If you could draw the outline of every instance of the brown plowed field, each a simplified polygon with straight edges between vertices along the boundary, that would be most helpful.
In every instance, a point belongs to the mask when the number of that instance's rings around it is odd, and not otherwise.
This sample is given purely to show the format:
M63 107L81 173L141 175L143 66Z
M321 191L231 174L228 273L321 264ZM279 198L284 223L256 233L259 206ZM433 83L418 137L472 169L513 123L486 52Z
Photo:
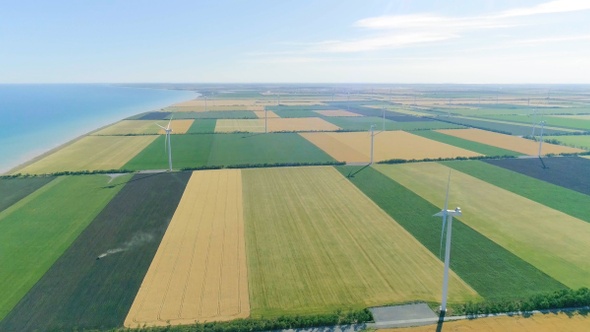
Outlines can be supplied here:
M314 112L324 116L333 117L357 117L362 116L362 115L348 111L342 110L319 110Z
M479 156L480 154L450 145L438 142L402 131L388 131L377 133L374 138L374 162L392 159L404 159L409 160L414 159L419 160L427 158L446 158ZM302 133L300 135L307 139L339 161L352 162L369 162L371 141L370 133L366 132L355 132L339 133L332 132L328 133Z
M207 321L220 321L248 317L250 312L249 303L245 252L241 170L216 170L193 173L176 211L125 321L125 327L176 325Z
M477 129L470 128L472 129L460 129L438 130L437 131L445 134L476 142L522 153L528 155L538 155L539 143L534 141L514 136ZM547 143L543 143L542 148L542 154L547 154L552 153L556 154L563 153L572 153L585 152L583 150Z

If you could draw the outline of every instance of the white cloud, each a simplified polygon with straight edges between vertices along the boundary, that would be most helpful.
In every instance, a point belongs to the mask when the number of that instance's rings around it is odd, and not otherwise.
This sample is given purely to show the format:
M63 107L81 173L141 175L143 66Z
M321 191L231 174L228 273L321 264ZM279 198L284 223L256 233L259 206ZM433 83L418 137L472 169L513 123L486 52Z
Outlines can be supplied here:
M434 32L426 33L413 33L392 33L380 36L348 41L327 41L315 44L311 49L312 51L319 52L341 53L360 52L373 51L383 49L390 49L413 45L440 41L457 38L457 35L450 33L438 33Z
M536 6L525 8L519 8L505 11L499 14L498 17L506 17L529 16L533 15L546 14L570 12L579 11L590 10L590 1L586 0L556 0L540 4Z

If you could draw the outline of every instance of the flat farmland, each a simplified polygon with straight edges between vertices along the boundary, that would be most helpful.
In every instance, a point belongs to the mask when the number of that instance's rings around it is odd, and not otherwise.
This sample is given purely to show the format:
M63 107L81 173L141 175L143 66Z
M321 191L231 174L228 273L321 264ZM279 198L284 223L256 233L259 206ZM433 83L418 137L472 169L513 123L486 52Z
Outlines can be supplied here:
M298 167L242 170L246 232L246 244L252 317L291 314L329 313L337 309L358 308L389 303L420 300L439 301L443 264L413 237L332 167ZM451 272L450 302L478 299L477 293Z
M467 140L457 137L449 135L444 134L436 131L430 130L421 130L419 131L414 131L413 134L437 141L443 143L448 144L462 148L482 154L488 156L521 156L522 154L517 152L500 148L486 144L476 142Z
M51 181L55 177L32 177L28 178L0 179L0 191L3 195L0 195L0 211L4 210L35 191Z
M280 132L285 131L289 132L294 131L335 131L341 129L341 128L335 125L320 118L316 117L312 117L308 118L278 118L268 119L268 127L269 131L274 132Z
M548 126L556 127L560 127L574 129L586 130L590 130L590 119L573 118L561 116L557 116L545 115L544 118ZM487 115L484 117L488 118L508 121L530 123L532 122L530 116L514 115Z
M220 321L248 317L250 313L249 306L247 273L244 238L244 227L242 201L242 182L240 170L194 171L159 247L125 321L125 327L174 325L208 321Z
M459 219L477 231L510 251L556 280L571 288L590 287L590 241L590 224L586 222L475 178L460 172L453 172L449 206L463 206L463 215ZM375 166L375 168L416 193L437 206L443 206L449 168L437 163L396 165L392 167Z
M540 160L532 158L528 159L517 159L491 160L485 161L491 164L560 186L588 195L590 195L590 177L581 175L590 174L590 160L584 158L574 157L562 157L560 158L544 158L543 162L546 167L544 168Z
M172 105L171 108L181 109L183 108L191 111L226 110L238 109L261 110L259 109L268 103L259 101L253 98L251 99L225 99L219 98L205 100L204 98L202 99L196 99L183 102Z
M564 145L583 149L590 150L590 135L575 135L571 136L546 136L543 138L550 140L556 140L560 142Z
M437 120L470 127L482 128L489 130L505 132L515 135L519 135L523 136L532 134L532 126L529 124L520 124L512 122L489 119L461 117L453 116L448 118L440 116ZM548 135L566 132L569 130L544 128L544 133Z
M438 132L448 135L457 137L471 141L498 147L504 149L518 152L527 155L538 155L539 143L534 141L518 137L472 128L473 129L442 130L438 130ZM543 143L542 150L542 154L576 153L583 152L583 150L547 143Z
M362 115L352 112L344 110L317 110L315 112L323 116L332 117L358 117L362 116Z
M5 254L0 262L0 294L0 320L4 317L45 273L121 188L118 184L127 180L129 176L118 177L109 183L109 177L102 175L90 176L62 176L55 179L0 213L0 252L5 253L10 252L10 256Z
M425 138L402 131L388 131L384 132L379 132L374 138L374 162L392 159L418 160L428 158L447 158L480 156L481 154ZM301 135L328 153L336 160L350 162L370 162L370 133L366 132L351 132L349 133L302 133Z
M260 118L264 119L266 115L267 118L277 118L279 117L275 112L271 111L266 111L266 113L263 109L262 111L254 111L254 114L259 118Z
M87 136L17 171L24 174L36 174L66 171L101 170L119 169L151 143L159 136Z
M156 125L154 121L150 120L123 120L93 133L92 135L104 136L115 135L144 134L150 134L154 135L158 133L159 129Z
M160 173L158 174L137 174L127 182L106 184L122 188L72 244L59 258L11 312L0 324L0 330L19 331L48 330L103 329L120 327L122 324L175 210L191 173Z
M448 331L465 332L469 331L488 332L549 332L560 331L579 332L586 331L590 325L590 317L586 310L581 312L568 313L562 312L544 314L536 313L532 315L522 316L517 315L509 316L492 317L446 322L442 326L442 331ZM430 332L438 330L436 325L427 326L395 329L380 329L379 332Z
M198 119L193 122L192 126L188 129L187 133L190 134L200 134L205 133L209 134L214 132L216 125L216 119Z
M216 123L215 129L215 133L222 133L243 132L260 133L264 132L264 120L260 119L219 119Z
M384 122L382 118L376 117L362 116L364 117L326 117L326 120L340 127L344 130L357 131L368 131L371 125L375 124L377 130L381 130L383 127L383 123L385 123L385 130L405 130L410 131L432 129L451 129L464 128L463 126L437 121L432 121L396 122L390 119L385 119Z
M173 115L175 119L256 119L257 117L253 111L243 110L230 110L226 111L214 111L192 112L174 112Z
M194 120L190 119L173 119L170 123L170 128L172 128L172 133L170 134L185 134L193 124ZM157 133L161 135L165 134L165 130L162 129L158 127L159 129ZM167 127L167 123L160 123L161 126L166 127Z
M202 166L207 165L212 143L215 135L209 134L203 134L201 135L173 135L170 137L171 143L173 166L176 169ZM168 155L164 148L165 142L165 135L159 135L153 142L131 159L121 168L133 170L156 169L168 169Z
M487 300L492 300L529 297L542 292L550 292L567 288L566 286L553 279L530 264L455 218L453 224L452 258L450 268ZM434 205L372 167L364 168L357 166L340 166L336 168L365 194L410 233L436 256L443 260L440 244L441 220L432 216L442 208ZM386 167L396 167L390 164Z

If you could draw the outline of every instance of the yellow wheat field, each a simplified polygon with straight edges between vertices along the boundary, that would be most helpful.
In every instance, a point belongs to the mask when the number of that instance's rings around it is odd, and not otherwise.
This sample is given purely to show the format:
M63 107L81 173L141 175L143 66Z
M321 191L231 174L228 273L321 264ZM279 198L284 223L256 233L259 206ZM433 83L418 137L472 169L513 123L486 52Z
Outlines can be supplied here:
M564 332L582 332L590 330L590 317L586 313L582 314L578 313L571 314L561 313L535 314L529 317L517 316L506 316L482 318L447 322L442 325L442 331L449 332L553 332L557 331ZM377 331L384 332L431 332L438 331L436 325L409 328L387 329L382 329Z
M116 135L139 134L157 134L160 128L156 126L154 120L123 120L100 130L92 134L95 135Z
M245 251L242 197L242 182L240 170L197 171L193 173L171 222L165 234L124 323L125 327L174 325L208 321L221 321L248 317L250 312Z
M157 138L157 135L145 135L143 136L86 136L43 158L17 171L20 173L38 174L65 171L102 170L119 169Z
M254 111L255 115L259 118L265 119L265 115L268 118L279 118L279 116L277 114L272 111L266 111L266 112L264 110L260 111ZM266 115L264 114L266 113Z
M268 132L299 131L333 131L338 130L341 128L320 118L268 118L267 120ZM218 119L216 123L215 133L234 132L264 132L265 128L264 119Z
M253 99L207 99L207 101L204 99L196 99L183 102L172 105L171 108L178 112L187 111L195 112L212 111L248 110L255 111L264 111L264 106L275 105L277 101L272 101L263 99L259 100Z
M348 111L342 110L319 110L314 112L324 116L331 117L357 117L362 116L362 115Z
M409 160L414 159L419 160L429 158L446 158L480 156L480 154L450 145L438 142L402 131L388 131L376 133L374 137L374 162L392 159L404 159ZM370 162L370 157L371 135L367 132L349 132L345 133L305 133L299 134L323 150L337 160L351 163L362 162Z
M172 133L170 134L185 134L189 129L192 125L194 121L193 119L184 119L182 120L172 120L170 126L172 129ZM166 127L167 126L167 122L158 122L161 126ZM165 134L164 130L156 126L159 129L158 134Z
M438 130L438 132L468 140L518 152L528 155L537 155L539 150L539 143L534 141L514 136L497 133L478 129L460 129ZM584 150L547 143L543 143L542 148L542 154L546 154L553 153L557 154L562 153L575 153L582 152Z

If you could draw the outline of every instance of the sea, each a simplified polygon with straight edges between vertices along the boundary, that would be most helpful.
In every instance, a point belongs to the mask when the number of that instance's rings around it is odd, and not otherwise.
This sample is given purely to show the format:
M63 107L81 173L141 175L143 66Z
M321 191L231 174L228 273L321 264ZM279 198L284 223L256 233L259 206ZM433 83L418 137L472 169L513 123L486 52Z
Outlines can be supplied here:
M136 114L160 109L175 103L197 98L199 94L192 91L171 90L151 88L138 88L104 84L0 84L0 175L29 160L91 131Z

